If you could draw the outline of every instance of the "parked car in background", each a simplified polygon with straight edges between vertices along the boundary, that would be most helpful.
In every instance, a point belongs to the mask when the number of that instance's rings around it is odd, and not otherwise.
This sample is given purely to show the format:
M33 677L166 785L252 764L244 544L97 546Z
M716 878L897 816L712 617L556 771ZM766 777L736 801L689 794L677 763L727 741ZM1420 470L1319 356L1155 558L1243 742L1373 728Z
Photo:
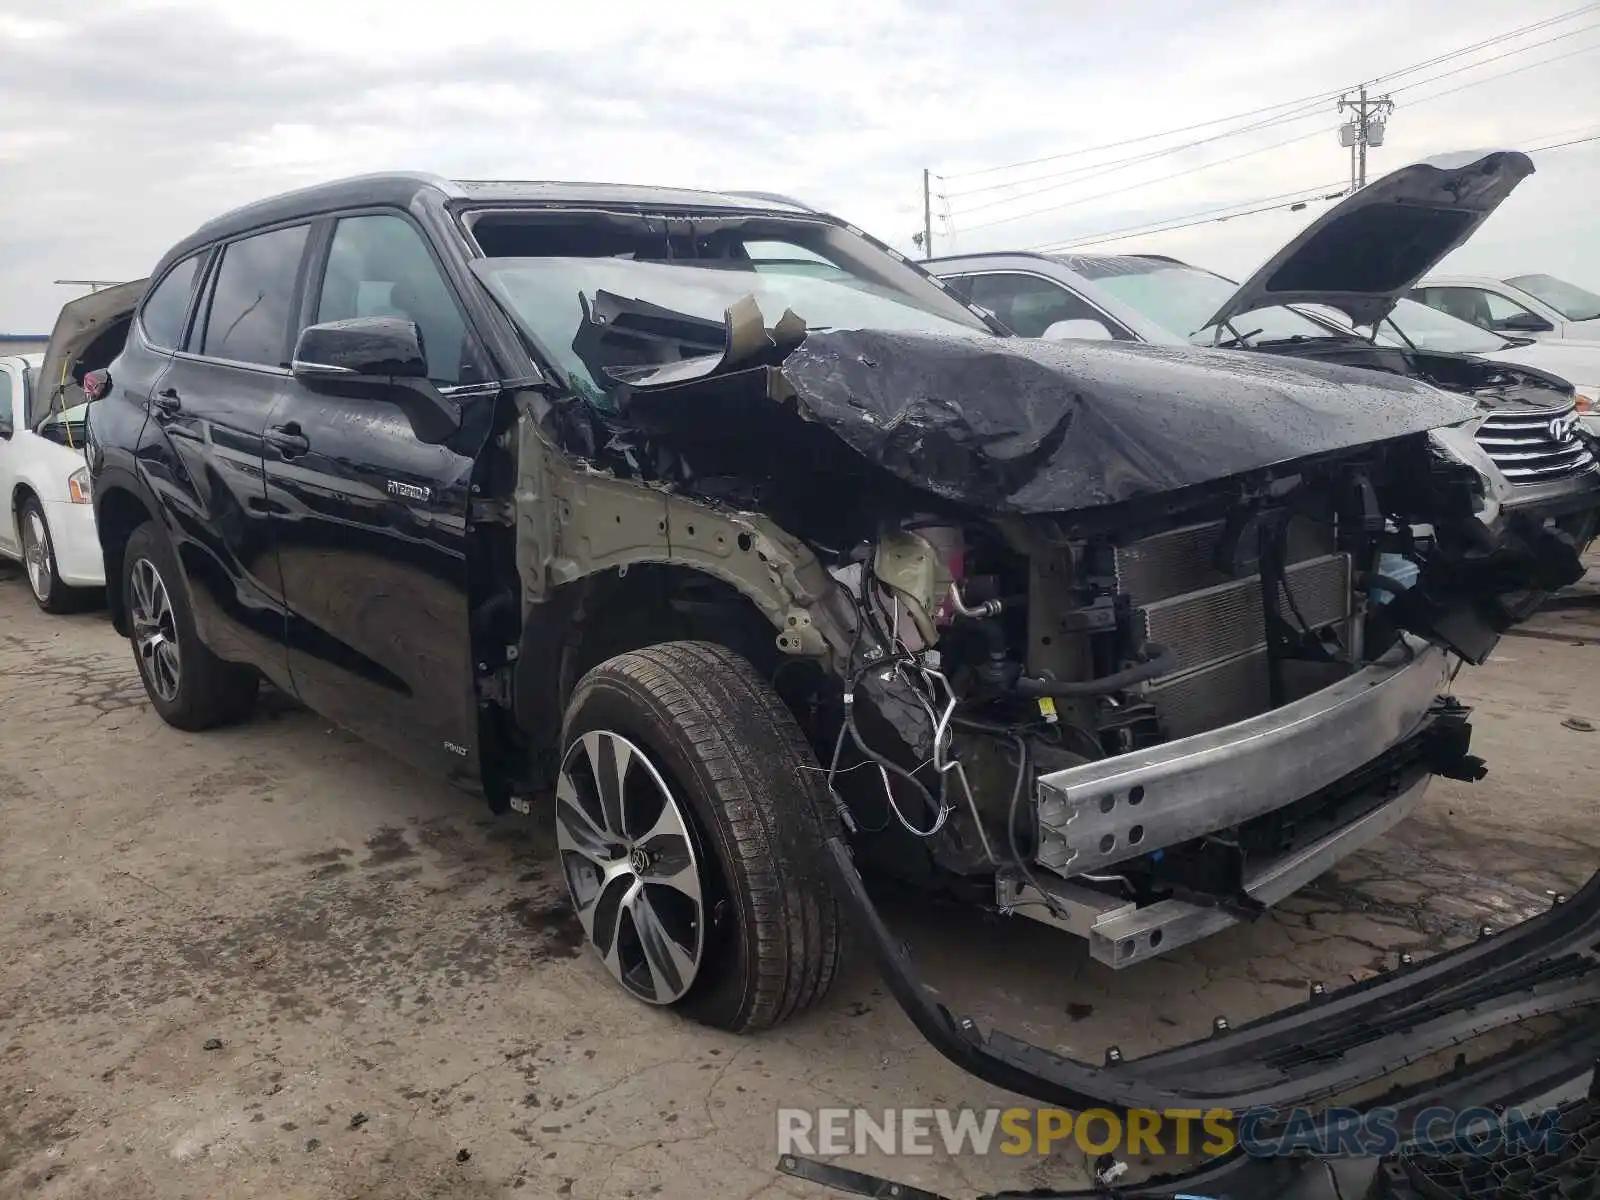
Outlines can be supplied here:
M44 355L0 358L0 496L5 502L0 518L0 555L22 561L34 601L47 613L74 611L89 602L104 581L102 557L95 530L88 472L83 455L83 405L56 412L34 412L31 402L44 389L39 381Z
M1553 340L1600 340L1600 295L1547 274L1527 274L1502 280L1484 276L1443 275L1426 278L1410 294L1411 298L1456 317L1495 332Z
M1578 395L1570 381L1536 364L1402 345L1371 334L1394 311L1420 274L1468 238L1533 168L1527 156L1514 151L1486 155L1450 156L1401 168L1347 198L1312 223L1243 284L1167 256L997 253L945 257L926 264L964 298L982 307L1022 336L1085 337L1175 345L1206 345L1352 365L1413 377L1474 398L1484 415L1475 436L1515 486L1515 507L1556 521L1581 541L1592 536L1600 516L1600 455L1578 420ZM1590 366L1582 351L1567 356L1564 366ZM1343 325L1330 323L1326 312L1338 313Z
M1469 354L1499 362L1532 367L1573 383L1578 414L1592 431L1600 435L1600 342L1536 340L1530 337L1512 337L1482 328L1410 299L1401 299L1379 328L1376 340L1384 344L1448 353ZM1301 304L1297 310L1312 316L1333 321L1341 329L1354 331L1346 318L1335 310Z

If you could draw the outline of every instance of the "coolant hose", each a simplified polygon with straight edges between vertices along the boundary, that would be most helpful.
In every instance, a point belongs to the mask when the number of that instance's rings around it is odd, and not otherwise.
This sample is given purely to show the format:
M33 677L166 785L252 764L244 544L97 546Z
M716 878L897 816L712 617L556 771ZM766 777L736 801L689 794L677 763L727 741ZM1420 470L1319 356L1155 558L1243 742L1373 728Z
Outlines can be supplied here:
M1016 695L1031 699L1043 697L1060 698L1073 698L1103 695L1170 673L1179 667L1178 653L1159 643L1147 642L1140 647L1136 657L1141 660L1133 666L1115 674L1087 681L1066 681L1023 675L1018 678L1013 690Z

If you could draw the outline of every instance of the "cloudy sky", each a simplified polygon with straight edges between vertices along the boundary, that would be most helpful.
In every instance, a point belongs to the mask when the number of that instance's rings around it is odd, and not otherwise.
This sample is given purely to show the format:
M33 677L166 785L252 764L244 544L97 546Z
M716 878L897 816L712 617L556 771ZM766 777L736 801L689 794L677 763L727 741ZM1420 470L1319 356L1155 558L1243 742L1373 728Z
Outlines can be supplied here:
M1462 0L1343 5L1297 0L1019 0L983 5L957 0L816 0L787 6L716 0L505 5L504 0L274 0L260 5L221 0L0 0L0 332L46 331L72 290L52 280L142 276L167 246L210 215L266 194L326 178L388 168L419 168L454 177L595 179L784 191L836 212L907 250L921 222L921 169L936 172L935 249L944 252L1063 243L1345 183L1350 164L1337 143L1333 92L1379 76L1398 104L1371 175L1444 150L1495 146L1534 147L1600 133L1600 3L1567 20L1401 75L1421 62L1579 8L1578 0ZM1449 265L1462 270L1551 272L1600 290L1600 140L1535 154L1538 171ZM1105 244L1174 254L1234 275L1250 270L1325 205L1317 204ZM1155 139L1145 136L1253 111L1256 115Z

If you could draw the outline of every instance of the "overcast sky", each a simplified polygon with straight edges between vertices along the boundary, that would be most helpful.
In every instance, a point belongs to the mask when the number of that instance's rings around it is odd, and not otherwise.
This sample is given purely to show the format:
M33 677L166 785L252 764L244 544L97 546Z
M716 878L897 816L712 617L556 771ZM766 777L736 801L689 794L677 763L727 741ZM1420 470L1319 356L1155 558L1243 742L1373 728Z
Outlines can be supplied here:
M220 0L0 0L0 332L45 332L73 289L51 286L54 278L135 278L201 220L242 202L316 180L394 167L460 177L585 179L784 191L840 214L906 250L921 221L921 169L939 174L935 249L1030 248L1347 180L1332 100L1295 119L1111 171L1105 164L1223 133L1247 121L998 172L987 167L1058 155L1331 92L1578 7L1578 0L1337 5L1320 1L1019 0L983 5L957 0L818 0L781 6L718 0L507 5L501 0L276 0L262 5ZM1600 6L1577 18L1388 82L1398 106L1370 175L1443 151L1492 146L1530 147L1600 132ZM1538 170L1448 266L1501 273L1542 270L1600 290L1600 141L1535 155ZM1165 251L1233 275L1249 271L1325 205L1112 243L1104 249ZM1425 79L1521 46L1535 48L1429 83Z

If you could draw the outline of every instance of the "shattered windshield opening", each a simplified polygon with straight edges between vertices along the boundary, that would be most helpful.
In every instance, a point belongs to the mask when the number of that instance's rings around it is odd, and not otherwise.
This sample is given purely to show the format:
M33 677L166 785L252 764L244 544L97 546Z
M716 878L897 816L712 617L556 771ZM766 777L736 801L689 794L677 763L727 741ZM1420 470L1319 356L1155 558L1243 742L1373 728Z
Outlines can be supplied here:
M574 393L606 409L619 371L721 353L725 312L743 300L753 299L769 329L790 312L810 331L861 329L978 335L992 332L981 319L925 276L859 237L827 223L746 218L666 219L599 214L575 221L567 214L568 223L528 221L473 227L488 257L473 261L473 270Z

